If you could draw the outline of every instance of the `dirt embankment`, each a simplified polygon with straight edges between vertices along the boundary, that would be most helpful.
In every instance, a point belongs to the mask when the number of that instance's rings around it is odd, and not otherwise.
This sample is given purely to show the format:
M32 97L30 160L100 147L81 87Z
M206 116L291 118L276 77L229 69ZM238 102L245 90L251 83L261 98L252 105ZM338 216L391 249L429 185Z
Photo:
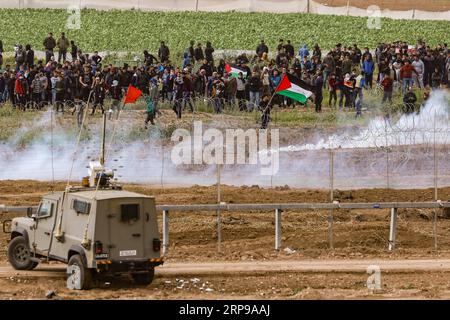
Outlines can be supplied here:
M305 202L329 202L329 190L302 189L294 189L289 187L261 188L257 186L244 186L240 187L228 186L221 186L221 200L228 203L274 203ZM197 186L178 188L162 188L158 186L151 186L136 184L125 184L124 189L155 196L158 204L209 204L217 202L217 186ZM27 180L2 180L0 184L0 204L16 206L38 205L41 196L54 190L64 190L66 183L61 181L55 183ZM334 191L334 199L343 202L384 202L397 201L401 202L426 201L434 201L434 189L366 189ZM450 187L438 189L439 200L450 200ZM74 181L74 185L79 183Z

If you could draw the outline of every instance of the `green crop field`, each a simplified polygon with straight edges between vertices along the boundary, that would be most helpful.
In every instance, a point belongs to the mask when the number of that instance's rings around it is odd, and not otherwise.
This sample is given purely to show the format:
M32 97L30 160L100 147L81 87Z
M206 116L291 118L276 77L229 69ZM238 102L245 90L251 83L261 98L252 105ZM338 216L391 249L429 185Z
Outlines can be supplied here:
M38 9L0 9L0 19L1 23L0 38L4 42L5 51L11 51L14 43L30 44L37 50L43 50L42 42L48 31L53 31L57 38L61 31L65 31L70 40L75 40L81 50L90 52L94 50L107 51L138 51L149 49L154 52L158 48L160 40L165 40L175 55L179 56L186 48L190 40L205 42L209 39L216 49L254 49L262 37L273 51L279 38L290 39L296 48L301 44L306 43L312 45L317 42L325 49L329 49L338 42L350 45L357 42L360 46L374 47L378 42L403 40L413 43L420 37L432 45L449 41L450 21L421 21L382 19L382 30L366 28L367 18L305 14L285 14L225 12L218 13L204 12L144 12L131 10L125 11L114 10L110 11L81 10L81 30L68 30L66 25L69 15L66 10Z

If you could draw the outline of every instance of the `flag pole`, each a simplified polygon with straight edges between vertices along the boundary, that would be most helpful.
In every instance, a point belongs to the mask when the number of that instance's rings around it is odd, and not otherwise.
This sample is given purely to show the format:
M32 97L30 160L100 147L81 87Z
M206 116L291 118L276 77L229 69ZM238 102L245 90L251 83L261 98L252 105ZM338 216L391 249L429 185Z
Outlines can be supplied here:
M274 90L274 91L268 103L268 104L265 109L264 112L266 112L269 107L271 102L277 91L277 90L283 79L286 75L283 75L283 77L278 84Z

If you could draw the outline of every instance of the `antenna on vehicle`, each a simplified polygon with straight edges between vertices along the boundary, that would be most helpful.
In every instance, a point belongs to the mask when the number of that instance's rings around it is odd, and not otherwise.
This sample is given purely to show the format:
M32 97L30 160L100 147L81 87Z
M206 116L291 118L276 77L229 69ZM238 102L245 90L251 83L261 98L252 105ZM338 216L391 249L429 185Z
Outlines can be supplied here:
M100 164L103 166L105 162L105 144L106 126L106 113L104 113L103 116L103 120L102 137L102 145L101 149Z
M105 162L106 146L105 148L106 140L106 113L104 113L103 116L102 139L101 144L101 150L100 154L99 161L91 161L89 165L89 187L96 187L96 191L99 186L106 186L109 184L109 180L115 176L113 170L104 168Z
M51 192L54 193L55 185L55 181L54 162L54 149L53 138L54 140L53 131L53 107L50 107L51 113L51 159L52 175L52 179Z

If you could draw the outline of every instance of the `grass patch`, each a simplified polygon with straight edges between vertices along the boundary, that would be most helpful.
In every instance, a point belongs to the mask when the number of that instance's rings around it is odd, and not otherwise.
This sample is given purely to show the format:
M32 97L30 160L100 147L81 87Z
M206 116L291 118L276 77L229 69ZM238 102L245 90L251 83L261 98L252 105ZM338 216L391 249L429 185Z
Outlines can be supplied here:
M36 116L40 114L37 112L25 112L19 111L15 109L8 103L0 107L0 142L4 142L8 140L16 134L18 129L27 124L34 119L35 115ZM24 137L23 142L26 143L32 136L28 137Z

